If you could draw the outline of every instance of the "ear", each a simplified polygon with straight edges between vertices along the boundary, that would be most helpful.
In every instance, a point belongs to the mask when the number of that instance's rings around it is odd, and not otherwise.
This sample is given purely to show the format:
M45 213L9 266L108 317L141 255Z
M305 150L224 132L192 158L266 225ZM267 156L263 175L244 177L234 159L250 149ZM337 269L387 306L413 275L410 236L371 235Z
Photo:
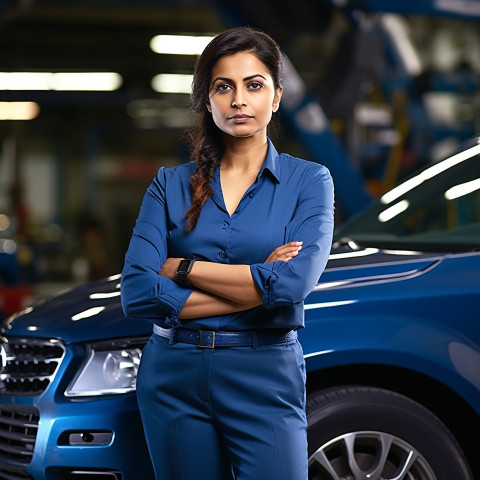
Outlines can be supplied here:
M211 114L212 109L211 111L211 106L209 102L208 104L207 102L206 107L209 113L210 112Z
M283 87L279 87L275 92L274 98L272 104L272 111L275 112L279 109L280 102L283 91Z

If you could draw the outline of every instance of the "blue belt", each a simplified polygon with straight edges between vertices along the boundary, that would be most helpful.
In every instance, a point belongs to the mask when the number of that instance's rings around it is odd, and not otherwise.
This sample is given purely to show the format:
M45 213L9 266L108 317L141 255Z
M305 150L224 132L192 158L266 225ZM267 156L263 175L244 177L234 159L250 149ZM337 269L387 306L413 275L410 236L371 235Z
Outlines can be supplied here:
M235 347L244 347L248 346L253 347L260 345L279 344L291 342L297 339L297 332L293 330L287 331L268 331L267 329L261 330L231 331L216 331L196 330L184 328L166 329L154 324L153 332L163 338L169 339L174 342L188 343L193 344L200 348Z

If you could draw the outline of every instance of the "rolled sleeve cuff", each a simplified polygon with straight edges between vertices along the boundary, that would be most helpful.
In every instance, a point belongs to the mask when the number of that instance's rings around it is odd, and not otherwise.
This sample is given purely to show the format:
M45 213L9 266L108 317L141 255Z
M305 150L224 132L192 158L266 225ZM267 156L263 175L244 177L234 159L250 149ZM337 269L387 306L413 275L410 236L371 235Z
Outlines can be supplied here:
M264 264L254 264L250 266L251 275L262 297L263 305L267 308L272 308L276 302L275 287L278 276L274 271L275 262L272 263Z
M182 324L178 317L183 307L193 291L192 289L187 289L182 287L172 280L163 276L159 276L159 293L157 297L157 301L161 306L165 313L164 321L165 325L172 328L182 326Z

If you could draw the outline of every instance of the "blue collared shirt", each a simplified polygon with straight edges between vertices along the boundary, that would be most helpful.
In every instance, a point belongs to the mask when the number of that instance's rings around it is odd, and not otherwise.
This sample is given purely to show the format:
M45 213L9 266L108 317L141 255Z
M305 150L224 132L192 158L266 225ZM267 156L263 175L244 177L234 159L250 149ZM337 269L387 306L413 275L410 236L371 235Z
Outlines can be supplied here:
M130 318L144 319L164 327L185 326L189 328L216 330L237 330L261 328L297 329L304 326L303 301L315 285L325 267L330 252L333 228L333 208L334 200L333 183L329 172L324 166L277 152L269 139L267 156L255 182L247 190L231 217L224 204L218 167L211 183L213 194L204 205L195 231L188 235L185 231L185 213L191 203L190 177L194 172L195 164L191 162L170 168L160 168L157 175L146 191L125 259L121 283L121 295L124 312ZM263 305L237 313L179 321L179 314L192 291L159 274L160 269L167 257L191 258L218 263L250 265L252 277L263 299ZM290 241L303 241L303 246L298 255L288 262L281 261L263 263L274 249Z

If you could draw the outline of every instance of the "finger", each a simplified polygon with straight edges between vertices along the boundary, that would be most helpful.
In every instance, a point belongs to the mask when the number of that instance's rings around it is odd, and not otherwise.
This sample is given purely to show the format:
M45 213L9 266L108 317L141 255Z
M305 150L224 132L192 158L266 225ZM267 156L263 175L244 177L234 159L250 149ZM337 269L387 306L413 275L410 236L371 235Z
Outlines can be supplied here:
M279 254L272 255L270 259L268 260L272 262L275 261L288 261L298 255L298 251L292 251L294 252L290 252L279 255ZM267 264L268 262L268 261L266 262Z
M273 253L278 256L283 256L287 255L288 256L294 254L298 254L298 252L302 249L302 245L297 245L291 246L293 245L290 245L286 246L278 247Z
M276 248L267 258L264 263L268 263L280 260L288 261L294 256L298 255L299 250L301 250L303 242L301 241L296 241L292 242L289 242Z
M274 261L275 255L273 251L267 258L264 263L270 263Z

